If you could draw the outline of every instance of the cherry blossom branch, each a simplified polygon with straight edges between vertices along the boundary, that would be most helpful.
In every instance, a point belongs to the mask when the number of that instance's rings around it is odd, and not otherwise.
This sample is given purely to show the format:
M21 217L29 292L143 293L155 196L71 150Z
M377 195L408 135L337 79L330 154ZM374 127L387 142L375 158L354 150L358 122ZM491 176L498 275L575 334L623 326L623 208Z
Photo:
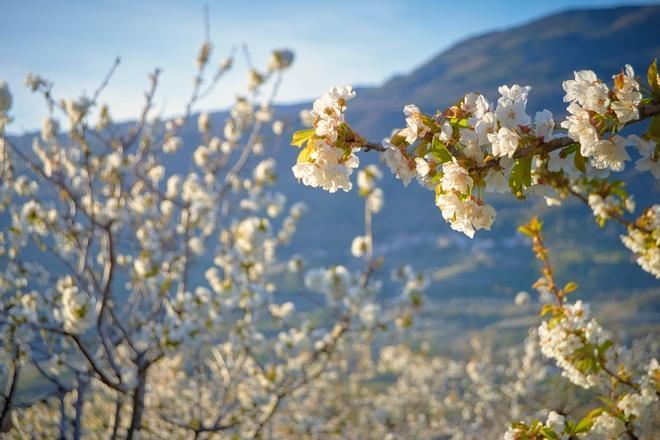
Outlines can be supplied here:
M653 231L651 231L638 225L634 222L627 219L613 209L608 209L608 216L612 219L625 226L629 228L635 228L645 232L649 233ZM588 198L579 192L574 189L569 187L569 192L579 200L588 206L589 206L589 202Z
M517 159L532 154L546 154L551 152L568 146L576 142L568 136L553 139L549 141L540 143L536 146L529 146L518 149L514 154L512 158ZM660 102L656 101L648 104L639 105L639 118L622 125L625 127L636 124L659 114L660 114ZM365 152L374 151L383 152L387 149L380 143L367 141L358 148ZM499 158L495 158L491 157L486 159L483 164L474 166L474 169L488 169L499 166ZM455 150L454 155L460 157L461 153Z
M121 62L121 57L116 57L113 63L100 84L94 93L91 100L92 104L95 104L103 91L108 85L112 77L116 71Z

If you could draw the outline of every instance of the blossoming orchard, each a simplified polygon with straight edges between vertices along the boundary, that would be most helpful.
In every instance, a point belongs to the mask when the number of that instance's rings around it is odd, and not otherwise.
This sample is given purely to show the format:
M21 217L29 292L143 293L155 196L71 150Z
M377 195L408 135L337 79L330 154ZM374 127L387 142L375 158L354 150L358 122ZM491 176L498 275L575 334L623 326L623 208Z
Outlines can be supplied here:
M445 438L557 439L650 438L658 432L660 377L657 341L641 339L626 347L592 317L575 281L557 279L537 216L520 227L539 262L538 301L521 292L515 303L540 305L540 325L531 327L525 340L501 354L486 341L473 337L470 359L452 359L406 343L403 336L424 309L424 296L431 279L408 264L387 274L372 231L385 202L382 167L373 164L360 168L360 155L380 153L390 171L407 187L413 179L432 192L440 214L451 228L477 240L476 231L490 229L498 214L486 194L510 192L515 198L542 197L552 207L572 197L590 206L597 223L621 222L621 240L643 270L660 279L660 205L638 207L617 176L633 160L637 171L660 178L660 78L654 61L642 82L627 65L607 83L590 71L580 71L563 83L569 118L559 123L548 110L527 114L528 86L501 86L494 106L481 94L469 93L447 109L428 115L412 104L404 107L405 126L381 142L371 142L352 129L345 117L355 93L350 86L332 88L299 116L306 128L293 134L292 144L301 149L292 173L302 184L331 192L351 190L355 179L362 202L364 231L346 246L362 270L352 271L348 263L309 268L304 256L280 257L299 227L305 227L306 206L277 191L276 161L270 147L293 127L289 120L277 119L273 103L295 56L289 49L274 50L263 68L254 67L246 50L246 93L238 97L221 125L196 107L240 60L240 51L216 61L209 41L201 46L189 99L177 118L163 118L154 104L162 72L151 73L137 120L119 125L102 99L119 63L118 59L94 93L71 99L57 97L49 79L29 74L25 86L42 97L49 115L27 148L5 132L13 123L11 86L0 81L0 385L0 433L8 438L354 439ZM582 404L574 410L539 405L559 381L582 396ZM182 132L195 125L201 144L187 146ZM649 119L641 136L625 134L627 127ZM387 301L381 299L385 280L398 289ZM190 158L188 172L172 164L183 155ZM301 293L298 302L284 295L293 283Z

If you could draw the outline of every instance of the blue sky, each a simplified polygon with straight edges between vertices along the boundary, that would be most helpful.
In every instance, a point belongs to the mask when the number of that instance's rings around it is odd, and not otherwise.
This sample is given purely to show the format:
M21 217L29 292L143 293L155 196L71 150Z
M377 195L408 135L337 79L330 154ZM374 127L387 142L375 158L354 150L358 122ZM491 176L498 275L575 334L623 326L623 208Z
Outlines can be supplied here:
M296 63L287 76L280 94L280 102L293 102L314 98L334 84L378 84L395 74L410 71L436 53L469 36L497 29L507 28L550 13L577 7L605 7L626 4L655 3L599 0L509 1L380 0L366 1L265 0L113 1L78 0L74 1L22 0L2 2L0 19L0 78L8 82L14 96L13 114L16 120L9 131L19 132L37 127L45 114L41 100L29 93L23 85L24 76L31 71L55 81L55 94L60 97L76 97L82 91L93 92L116 56L122 56L122 64L101 100L111 105L116 120L135 117L147 83L146 74L157 66L164 70L157 103L168 114L179 113L190 91L196 53L204 35L202 7L209 4L211 20L211 35L215 48L214 61L227 54L233 44L248 43L256 66L263 65L271 48L290 47L297 53ZM240 65L217 89L200 104L201 109L226 108L237 92L244 91L245 68Z

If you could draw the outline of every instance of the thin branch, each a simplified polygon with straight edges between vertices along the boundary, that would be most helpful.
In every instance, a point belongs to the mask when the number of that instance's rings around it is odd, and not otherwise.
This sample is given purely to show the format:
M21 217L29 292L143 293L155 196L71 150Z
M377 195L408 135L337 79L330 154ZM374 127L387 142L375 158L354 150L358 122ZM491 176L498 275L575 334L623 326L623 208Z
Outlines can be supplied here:
M118 67L121 61L121 57L116 57L114 61L106 75L103 80L94 93L92 97L92 103L96 103L98 99L103 91L107 86Z

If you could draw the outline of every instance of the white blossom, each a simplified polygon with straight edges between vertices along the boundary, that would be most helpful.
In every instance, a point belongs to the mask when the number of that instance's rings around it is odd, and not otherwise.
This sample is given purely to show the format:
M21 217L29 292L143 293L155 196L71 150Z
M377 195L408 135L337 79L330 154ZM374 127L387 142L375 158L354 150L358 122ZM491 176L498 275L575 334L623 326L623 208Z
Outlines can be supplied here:
M496 133L488 134L488 138L492 145L492 152L495 157L507 157L512 158L517 150L520 141L520 137L517 132L506 127L501 127Z
M531 121L530 116L526 112L527 97L532 86L522 86L515 84L510 87L504 85L500 86L498 90L501 96L498 100L497 106L495 110L495 114L502 127L512 129L518 126L525 126L530 125Z
M309 155L310 161L297 163L292 169L295 177L307 186L320 187L332 193L340 189L346 191L350 191L352 187L350 180L350 176L355 168L359 166L359 159L355 154L351 154L348 158L344 158L344 151L333 147L322 140L316 140L314 143L314 148L311 154Z
M552 137L552 135L555 123L554 124L553 116L551 112L547 110L543 110L535 114L534 123L534 134L538 137L542 138L547 141Z
M404 155L399 148L391 144L386 139L383 144L386 149L382 156L396 178L401 180L406 187L416 175L416 169Z
M639 111L638 106L642 98L639 88L639 83L635 80L634 69L629 65L625 65L625 71L617 75L613 76L615 86L614 92L617 99L611 103L611 108L616 114L620 123L626 123L639 118Z
M641 172L650 171L656 179L660 179L660 154L655 155L656 143L653 141L647 141L635 135L628 136L628 141L635 146L638 152L641 157L636 162L636 169Z
M590 157L590 164L597 169L610 169L614 171L622 171L625 167L625 161L630 160L630 157L625 149L627 140L619 135L615 135L608 139L604 139L597 142Z
M358 258L362 257L367 253L371 246L371 241L370 237L366 236L358 236L353 239L351 246L351 252L354 257Z
M457 164L458 163L451 161L453 162L445 162L442 167L443 173L441 180L441 186L443 191L450 191L455 190L462 194L469 194L473 185L473 180L468 172Z

